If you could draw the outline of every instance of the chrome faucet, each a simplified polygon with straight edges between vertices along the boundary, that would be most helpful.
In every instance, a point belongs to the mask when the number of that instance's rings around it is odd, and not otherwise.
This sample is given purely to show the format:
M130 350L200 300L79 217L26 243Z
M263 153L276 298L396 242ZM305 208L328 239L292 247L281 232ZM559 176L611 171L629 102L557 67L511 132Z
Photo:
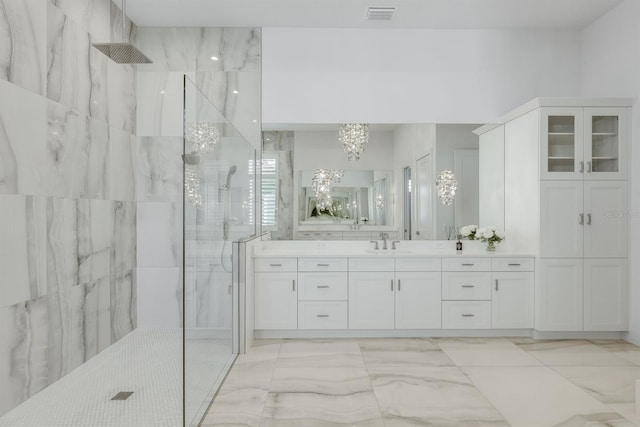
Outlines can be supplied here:
M396 244L401 242L398 240L396 240L392 242L392 250L396 250L397 249Z
M375 245L374 249L377 250L379 249L378 242L379 241L370 241L370 243L374 243Z
M380 236L383 241L383 250L387 250L388 249L387 245L388 233L384 232L380 232Z

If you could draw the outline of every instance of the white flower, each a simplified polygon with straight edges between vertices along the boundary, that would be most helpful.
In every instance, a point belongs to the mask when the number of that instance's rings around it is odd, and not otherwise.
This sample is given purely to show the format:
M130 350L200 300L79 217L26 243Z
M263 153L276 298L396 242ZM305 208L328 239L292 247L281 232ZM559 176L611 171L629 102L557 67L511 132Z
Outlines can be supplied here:
M496 236L501 239L504 239L505 237L505 232L501 230L496 230Z
M465 237L468 237L471 233L471 229L468 227L470 226L462 226L460 230L460 234Z
M490 238L494 237L494 230L493 230L489 228L485 228L483 232L481 234L482 237L486 239L490 239Z

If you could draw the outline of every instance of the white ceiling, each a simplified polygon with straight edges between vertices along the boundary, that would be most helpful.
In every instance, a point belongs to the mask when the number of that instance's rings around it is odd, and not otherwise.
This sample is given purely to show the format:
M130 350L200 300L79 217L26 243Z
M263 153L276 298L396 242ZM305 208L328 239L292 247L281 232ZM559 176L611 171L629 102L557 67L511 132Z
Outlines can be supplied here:
M402 28L562 28L581 29L620 3L622 0L164 0L127 0L127 13L138 26L148 26L297 27ZM366 21L364 17L369 6L396 6L397 10L393 21Z

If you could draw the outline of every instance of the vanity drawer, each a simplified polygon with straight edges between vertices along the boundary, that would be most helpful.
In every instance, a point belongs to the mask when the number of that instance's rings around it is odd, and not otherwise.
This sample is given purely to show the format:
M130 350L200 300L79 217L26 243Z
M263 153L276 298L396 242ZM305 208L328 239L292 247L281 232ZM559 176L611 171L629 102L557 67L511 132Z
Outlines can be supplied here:
M491 300L492 296L491 285L491 272L444 272L442 275L442 300Z
M393 272L395 269L395 265L394 258L386 255L363 258L349 258L348 264L349 266L349 271L361 271L365 272L376 271L389 271Z
M298 258L298 271L308 271L312 272L317 271L347 271L347 258Z
M534 271L534 258L492 258L492 271Z
M270 272L297 271L297 258L293 257L275 257L271 258L256 258L254 266L256 272Z
M306 231L304 232L298 232L296 236L298 240L342 240L342 232L318 232Z
M491 301L442 301L442 327L445 329L491 329Z
M326 300L330 301L337 300L347 300L348 290L348 285L347 272L320 272L316 273L312 272L299 272L298 277L299 288L298 295L298 300Z
M298 303L298 329L347 329L347 301L302 301Z
M441 258L417 257L396 257L395 260L395 271L423 271L428 272L437 271L441 271Z
M491 258L463 258L442 258L442 271L491 271Z

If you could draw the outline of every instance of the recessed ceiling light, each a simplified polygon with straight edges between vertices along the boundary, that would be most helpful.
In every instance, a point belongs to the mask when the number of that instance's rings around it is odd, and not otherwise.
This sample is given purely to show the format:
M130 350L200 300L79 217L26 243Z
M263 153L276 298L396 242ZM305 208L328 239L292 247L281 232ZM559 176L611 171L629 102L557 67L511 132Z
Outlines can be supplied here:
M233 90L234 95L235 94L239 94L239 91L237 90Z
M211 56L211 60L216 61L220 60L219 59L219 58L215 56Z
M257 120L255 119L251 121L254 123L257 123Z

